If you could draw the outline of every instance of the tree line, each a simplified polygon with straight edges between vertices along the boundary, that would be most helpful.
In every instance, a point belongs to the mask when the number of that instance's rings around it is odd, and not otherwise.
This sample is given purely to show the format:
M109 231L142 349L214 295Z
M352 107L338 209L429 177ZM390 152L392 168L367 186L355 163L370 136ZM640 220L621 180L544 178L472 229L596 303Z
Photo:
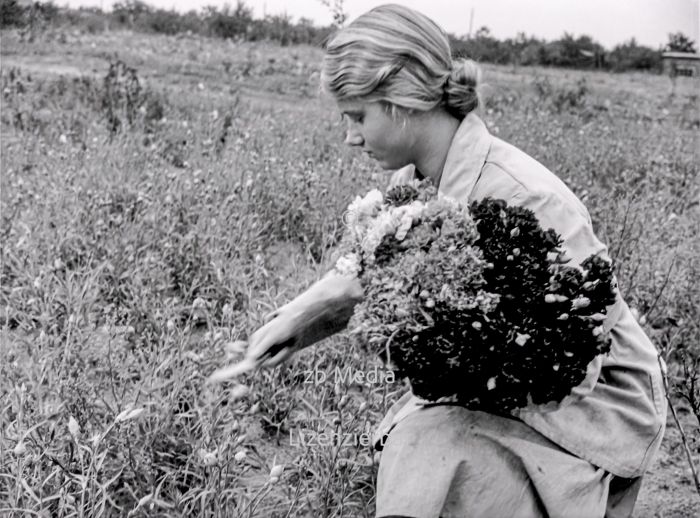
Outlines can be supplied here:
M98 8L70 8L58 7L51 2L25 2L18 0L0 0L0 27L67 26L76 27L92 33L108 30L128 29L138 31L168 34L186 33L248 41L275 41L282 45L309 44L321 47L336 26L318 27L308 18L301 18L294 22L289 14L266 15L256 19L250 6L240 0L233 6L227 5L221 8L211 6L182 13L174 10L155 8L140 0L126 0L115 3L111 11L105 12ZM590 36L565 33L559 39L548 41L521 33L514 38L500 39L493 36L487 27L481 27L471 36L449 35L455 55L470 57L478 61L500 64L528 65L621 71L637 70L660 72L662 51L696 52L695 42L680 32L670 34L666 46L655 49L640 44L634 39L621 43L608 50ZM318 0L330 9L335 24L342 24L346 20L342 0Z

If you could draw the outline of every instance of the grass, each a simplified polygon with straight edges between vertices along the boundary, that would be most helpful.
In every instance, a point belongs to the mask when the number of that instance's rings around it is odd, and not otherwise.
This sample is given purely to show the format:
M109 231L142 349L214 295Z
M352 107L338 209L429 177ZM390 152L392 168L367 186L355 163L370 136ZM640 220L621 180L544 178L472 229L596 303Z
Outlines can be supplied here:
M290 299L326 271L329 256L342 232L342 211L355 195L387 181L387 175L342 146L343 126L330 101L317 97L319 50L305 47L284 49L268 44L238 44L200 38L111 33L89 36L67 32L58 40L23 43L11 32L3 32L2 127L0 344L0 512L13 516L372 516L377 461L367 439L404 385L355 379L352 374L381 370L374 355L341 334L302 353L284 368L257 373L224 388L203 385L212 370L243 355L236 343L262 324L264 314ZM697 140L700 119L694 81L643 75L613 75L484 65L487 103L482 115L493 133L530 153L564 179L589 207L597 232L617 260L621 288L668 364L673 391L687 386L700 355L697 227L700 222ZM694 504L684 472L668 489L674 496L661 507L648 507L649 515L680 516ZM700 455L692 403L673 393L696 459ZM678 457L679 438L672 433L663 460ZM104 79L118 58L127 66L109 85ZM133 67L142 87L128 86L128 67Z

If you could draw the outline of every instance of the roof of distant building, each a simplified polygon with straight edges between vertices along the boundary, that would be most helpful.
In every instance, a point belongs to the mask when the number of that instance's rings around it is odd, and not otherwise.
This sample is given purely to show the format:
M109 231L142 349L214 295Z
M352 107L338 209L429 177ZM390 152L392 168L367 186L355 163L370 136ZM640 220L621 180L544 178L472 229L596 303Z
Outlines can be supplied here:
M682 52L663 52L662 57L666 58L683 59L696 60L700 60L700 54L696 53Z

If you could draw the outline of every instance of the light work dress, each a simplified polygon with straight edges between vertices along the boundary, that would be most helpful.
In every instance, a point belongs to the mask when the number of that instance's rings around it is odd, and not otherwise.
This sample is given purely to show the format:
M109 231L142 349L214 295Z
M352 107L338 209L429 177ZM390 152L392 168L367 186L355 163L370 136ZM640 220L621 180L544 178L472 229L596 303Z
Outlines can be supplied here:
M377 431L375 442L382 451L377 485L377 516L405 516L421 518L545 516L570 518L630 516L642 476L660 446L666 420L666 404L657 352L635 319L620 295L604 323L612 338L611 352L590 363L585 381L559 404L515 410L512 418L497 416L452 405L429 405L407 392L390 410ZM595 252L607 257L607 247L596 238L589 214L579 199L547 168L518 149L491 135L479 117L472 113L464 119L452 140L438 190L466 204L489 196L533 210L544 229L552 228L563 237L563 246L576 265ZM393 174L392 186L415 179L415 169L410 165Z

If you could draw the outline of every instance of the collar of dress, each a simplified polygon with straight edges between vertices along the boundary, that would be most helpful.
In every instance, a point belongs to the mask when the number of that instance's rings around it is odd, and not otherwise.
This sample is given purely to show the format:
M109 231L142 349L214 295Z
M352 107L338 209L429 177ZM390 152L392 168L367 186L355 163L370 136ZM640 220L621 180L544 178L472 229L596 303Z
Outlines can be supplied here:
M443 194L458 200L465 200L469 198L478 180L492 144L493 137L488 131L483 121L475 113L470 113L464 118L454 136L448 152L438 189Z

